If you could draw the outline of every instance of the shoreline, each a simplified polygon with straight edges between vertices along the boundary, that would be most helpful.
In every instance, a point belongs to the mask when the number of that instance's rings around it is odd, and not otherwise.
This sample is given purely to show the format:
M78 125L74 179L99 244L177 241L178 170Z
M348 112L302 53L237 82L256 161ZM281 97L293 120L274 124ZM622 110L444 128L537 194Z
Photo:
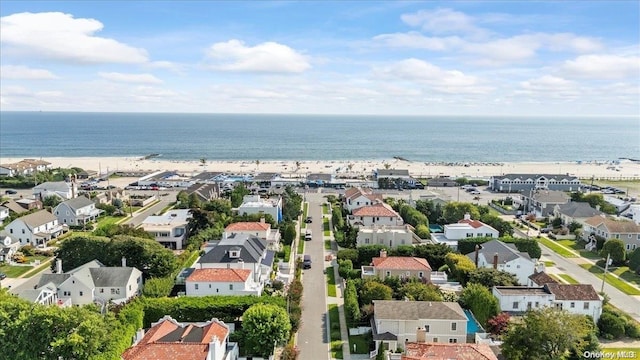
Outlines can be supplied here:
M373 173L374 170L387 168L408 170L411 176L422 178L441 176L477 178L484 178L506 174L566 174L583 178L640 179L640 163L628 160L565 162L558 161L538 162L419 162L396 158L369 160L309 160L305 161L283 160L244 160L209 160L203 165L200 160L170 160L157 157L143 156L139 157L43 157L38 159L50 162L53 168L62 168L77 167L87 170L99 171L103 173L114 171L174 171L187 174L199 173L204 171L238 173L243 174L264 172L305 175L311 173L323 173L346 177ZM25 158L7 158L1 157L0 164L15 163Z

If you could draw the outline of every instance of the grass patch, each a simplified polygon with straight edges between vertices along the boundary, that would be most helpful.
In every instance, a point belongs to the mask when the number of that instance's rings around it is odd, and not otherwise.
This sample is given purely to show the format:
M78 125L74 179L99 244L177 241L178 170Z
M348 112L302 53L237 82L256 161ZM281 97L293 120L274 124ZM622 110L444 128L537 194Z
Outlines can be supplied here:
M559 274L557 275L568 283L571 284L578 284L580 283L569 275L567 274Z
M556 244L557 243L573 250L580 254L580 256L590 259L597 260L603 258L598 254L584 249L584 243L580 242L576 240L566 239L561 240L556 240Z
M99 218L95 228L97 228L108 225L114 224L119 221L127 217L121 217L123 216L118 217L110 216L103 216Z
M625 357L625 359L632 360L640 360L640 347L631 348L607 347L606 348L606 344L601 344L602 348L602 351L605 355L603 358L617 359L618 358L617 354L619 353L630 354L631 352L635 353L635 356ZM606 354L611 354L607 356Z
M545 267L551 267L555 266L555 262L551 261L544 261Z
M297 254L303 254L304 252L305 242L304 235L301 235L298 241L297 250Z
M23 275L23 277L28 278L29 278L43 271L48 268L50 268L51 264L49 261L47 261L33 270L28 272Z
M331 250L331 241L329 240L325 240L324 243L324 249L327 250Z
M621 278L628 282L637 285L635 286L640 286L640 276L631 271L628 266L621 266L611 272L617 275Z
M335 341L331 341L331 349L332 359L343 359L343 352L342 347L343 341L339 340Z
M562 256L566 258L574 258L578 256L573 252L562 246L561 246L552 240L542 237L538 238L538 240L540 243L549 248L553 251Z
M291 254L291 246L289 245L284 245L283 247L284 257L283 259L285 262L289 262Z
M628 295L640 295L640 291L629 284L623 280L621 280L612 276L607 276L605 279L606 283L607 283ZM602 280L604 271L604 270L599 267L595 265L585 264L580 264L581 267L585 269L594 274Z
M324 218L323 221L323 232L324 236L330 236L330 227L329 220L328 218Z
M329 210L328 205L327 203L323 203L322 206L322 211L323 215L327 215L329 214Z
M334 268L329 266L326 270L328 287L328 296L332 297L336 297L337 295L335 279L335 275Z
M349 335L349 348L351 353L358 354L369 354L370 348L372 341L370 334L363 334L359 335ZM355 351L353 350L355 344Z
M7 265L3 265L1 266L0 267L0 272L2 272L6 274L8 278L17 278L33 269L33 266L19 266Z
M342 344L343 342L341 338L340 325L338 306L335 304L330 304L328 307L330 334L331 348L332 358L339 359L343 358Z
M182 268L188 268L192 266L199 256L199 251L193 251L193 253L187 258L182 266Z

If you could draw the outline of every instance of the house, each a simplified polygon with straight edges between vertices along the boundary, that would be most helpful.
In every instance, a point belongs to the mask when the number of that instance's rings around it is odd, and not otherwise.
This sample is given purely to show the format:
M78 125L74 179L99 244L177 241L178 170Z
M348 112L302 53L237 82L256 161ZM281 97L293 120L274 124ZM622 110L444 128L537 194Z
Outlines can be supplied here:
M216 199L220 197L220 187L218 183L197 183L188 187L185 191L187 195L195 194L196 197L202 202L208 202L212 200Z
M15 238L9 236L6 231L2 230L0 233L0 262L10 262L13 256L18 250L20 247L20 242Z
M407 224L400 226L388 226L384 225L380 226L376 225L370 226L363 226L359 227L356 242L357 246L362 246L366 245L379 244L387 246L391 248L395 248L401 245L411 245L415 242L420 242L420 239L414 234L412 225Z
M631 203L622 199L618 198L614 196L607 195L603 195L603 200L608 203L614 206L616 210L616 213L619 214L627 210L631 204Z
M637 224L640 224L640 204L632 204L626 212L627 216Z
M442 359L473 360L499 360L489 345L485 344L465 343L443 343L427 342L421 339L426 338L424 330L420 329L417 334L418 342L409 342L404 345L405 350L400 360L438 360Z
M415 279L423 281L430 281L431 277L431 268L426 259L414 257L388 256L386 250L380 250L380 257L374 257L370 266L362 266L362 278L376 277L383 280L389 277L397 277L403 279Z
M181 250L186 240L189 220L191 216L189 209L173 209L161 215L155 215L149 216L144 220L140 226L147 232L153 236L157 242L170 249L175 250Z
M153 323L147 331L139 331L134 341L134 345L126 350L121 356L122 360L158 360L162 359L191 360L237 360L239 356L237 343L229 342L230 328L225 323L215 318L203 323L180 323L167 315L157 322Z
M76 178L80 180L85 180L98 177L99 176L98 171L92 170L82 170L76 174Z
M10 212L8 207L2 206L0 206L0 222L5 221L3 220L7 218L10 216Z
M62 307L71 305L70 302L64 303L66 302L59 301L56 289L54 284L49 283L39 287L34 288L36 289L26 289L17 294L19 297L28 301L46 306L57 305Z
M252 235L236 233L233 233L228 236L220 240L220 242L201 256L196 267L201 269L210 268L223 268L248 269L252 271L251 275L256 283L263 284L268 280L271 272L275 254L275 252L267 249L265 242L259 238Z
M458 240L467 238L480 237L484 237L499 238L499 231L489 225L488 225L477 220L472 220L469 214L465 214L464 218L457 223L453 224L444 225L444 229L442 233L431 233L431 238L433 242L445 244L457 250Z
M17 238L21 245L30 244L34 246L43 245L50 240L60 235L63 231L63 227L58 223L58 219L52 214L44 209L36 212L23 216L14 220L5 227L5 230L9 232L10 237Z
M281 222L283 217L282 214L283 203L281 197L274 197L267 199L263 199L258 195L247 195L243 197L243 202L237 210L238 214L242 215L245 214L251 215L252 214L270 214L277 223Z
M280 174L279 173L267 172L262 172L264 173L255 174L257 175L253 176L252 181L261 188L269 188L273 185L273 181L274 181L280 178Z
M306 176L306 185L310 187L326 187L334 182L334 174L316 173L311 173Z
M578 191L581 185L580 180L575 176L564 174L504 174L506 175L493 176L490 178L489 185L490 190L497 192L506 192L527 193L534 190L540 189L561 191L565 192Z
M373 205L361 207L353 211L351 215L349 215L348 220L351 226L371 226L375 225L396 226L400 226L404 224L402 217L386 203L381 202Z
M35 172L40 171L44 171L48 169L51 163L43 160L33 159L24 159L16 163L0 164L0 176L4 176L11 177L21 175L29 175Z
M254 281L251 269L226 268L205 268L203 269L196 269L185 279L186 296L236 295L240 296L245 295L251 295L260 296L264 285Z
M43 209L43 204L40 200L36 199L21 198L14 201L19 206L28 211L30 210L37 209Z
M376 349L379 349L382 343L386 344L388 349L395 349L402 346L407 342L417 342L417 329L424 329L425 341L443 343L465 343L467 336L467 325L468 319L465 313L458 303L454 302L414 301L382 300L374 300L374 314L371 322L373 339L376 344Z
M130 198L128 193L125 189L119 188L115 188L111 189L108 189L101 192L98 192L92 200L97 204L112 204L114 200L118 199L124 203L125 202L129 201Z
M532 287L537 287L545 285L543 284L554 283L558 283L558 281L557 281L545 272L543 271L539 271L529 276L527 286Z
M554 217L561 219L563 224L567 225L573 222L583 223L585 219L595 216L599 216L604 214L600 211L591 207L588 202L567 202L569 203L555 205L553 213Z
M374 174L376 180L385 179L401 179L407 181L412 179L409 173L408 169L375 169Z
M492 291L494 296L498 299L501 311L513 313L522 313L530 309L538 309L544 307L554 307L565 310L572 314L589 315L597 323L602 311L602 300L591 284L569 284L548 283L537 287L513 286L495 286Z
M423 189L423 185L411 177L407 169L378 169L374 171L374 177L377 183L380 188L388 189L399 188L416 188L417 183Z
M606 240L617 239L621 240L624 242L626 250L631 251L640 246L640 226L634 222L629 220L615 220L608 217L598 216L594 216L585 220L582 233L583 239L589 243L586 247L589 250L595 246L596 241L595 237L600 236Z
M191 181L195 183L202 183L209 184L218 183L224 180L224 173L220 172L207 172L205 171L191 178Z
M35 289L45 288L54 288L59 302L74 305L84 305L94 303L105 304L109 302L122 303L141 293L142 287L142 272L134 267L126 267L126 260L123 258L123 267L107 267L96 260L91 261L67 272L62 272L62 261L58 259L56 263L56 273L50 274L43 274Z
M53 213L58 218L58 223L77 226L85 225L96 220L101 211L95 207L95 203L91 200L84 196L80 196L75 198L64 201L59 204L54 208Z
M11 212L13 212L17 214L20 214L28 211L28 209L26 209L20 204L13 200L9 200L2 203L2 206L7 208Z
M240 222L229 224L224 230L223 237L227 237L234 233L252 235L257 237L266 242L268 248L272 250L278 249L281 235L279 231L271 228L271 224L266 222L263 217L259 222Z
M529 276L535 272L536 266L536 262L529 257L528 253L518 251L514 244L506 244L497 240L492 240L482 244L480 249L465 255L475 263L478 268L493 268L498 270L507 272L515 275L520 284L527 284Z
M140 186L152 186L172 188L175 187L181 187L186 188L190 186L194 183L190 177L186 177L174 171L159 171L144 176L138 179L137 184Z
M58 181L56 182L45 182L36 186L32 190L33 196L41 201L50 196L57 196L63 200L67 200L76 197L78 193L77 186L75 182Z
M567 204L570 200L570 196L566 192L549 190L536 190L528 194L523 194L522 199L522 203L524 204L526 213L531 213L535 214L537 218L542 218L553 214L555 206Z
M364 190L358 187L354 187L346 190L343 199L344 207L351 212L361 207L373 205L376 203L383 202L383 198L382 194L374 194L369 190Z

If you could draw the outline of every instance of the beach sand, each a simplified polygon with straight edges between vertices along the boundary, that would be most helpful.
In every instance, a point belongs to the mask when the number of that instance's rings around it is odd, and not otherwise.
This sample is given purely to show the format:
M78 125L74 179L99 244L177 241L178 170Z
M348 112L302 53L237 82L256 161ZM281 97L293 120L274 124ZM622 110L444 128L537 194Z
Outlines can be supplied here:
M521 162L495 163L429 163L392 159L385 160L327 161L261 161L207 161L204 166L199 160L188 161L170 160L160 158L143 159L136 157L45 157L41 159L51 163L53 168L62 168L77 167L87 170L94 170L103 173L114 171L139 170L157 171L161 170L174 171L189 175L205 171L243 174L263 172L281 173L286 177L301 177L311 173L331 173L341 177L356 177L370 174L377 169L383 169L387 166L392 169L407 169L411 176L418 178L429 178L440 176L475 178L488 178L492 176L507 174L568 174L584 179L590 178L616 180L640 179L640 163L624 160L618 163L604 162ZM0 164L18 162L23 158L0 158Z

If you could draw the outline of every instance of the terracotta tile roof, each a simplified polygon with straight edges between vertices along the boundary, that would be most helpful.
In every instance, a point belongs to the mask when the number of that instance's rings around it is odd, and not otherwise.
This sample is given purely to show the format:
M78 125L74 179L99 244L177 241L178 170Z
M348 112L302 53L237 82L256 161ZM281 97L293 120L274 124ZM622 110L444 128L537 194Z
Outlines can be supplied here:
M632 233L630 234L640 233L640 225L637 225L634 221L619 220L615 220L607 218L600 216L594 216L587 219L584 222L594 227L598 227L602 224L607 228L610 233Z
M206 268L204 269L195 269L192 273L186 280L187 281L216 282L245 282L251 274L251 270L247 269L219 268Z
M122 360L159 360L163 359L180 360L206 360L209 352L209 345L196 343L159 343L157 344L139 345L133 348L128 349L122 356Z
M534 273L528 277L530 279L536 284L539 286L550 283L558 283L558 281L557 281L549 275L547 274L543 271L543 272Z
M554 294L556 300L601 300L598 294L595 290L592 285L588 284L553 284L549 283L544 285L550 292Z
M379 269L408 270L431 270L430 266L426 259L422 258L412 257L396 257L393 256L389 257L373 257L372 262L373 266Z
M442 343L405 343L405 353L402 357L402 360L440 360L444 359L467 360L496 360L498 359L489 346L485 344L459 343L454 344Z
M380 217L401 217L387 204L382 203L378 204L362 207L353 211L352 215L355 216Z
M475 228L479 228L483 226L485 226L485 224L477 220L468 220L462 219L464 220L461 220L457 223L463 223L468 224L472 227Z
M255 222L237 222L228 225L225 229L226 232L239 231L264 231L269 230L271 226L269 223Z

